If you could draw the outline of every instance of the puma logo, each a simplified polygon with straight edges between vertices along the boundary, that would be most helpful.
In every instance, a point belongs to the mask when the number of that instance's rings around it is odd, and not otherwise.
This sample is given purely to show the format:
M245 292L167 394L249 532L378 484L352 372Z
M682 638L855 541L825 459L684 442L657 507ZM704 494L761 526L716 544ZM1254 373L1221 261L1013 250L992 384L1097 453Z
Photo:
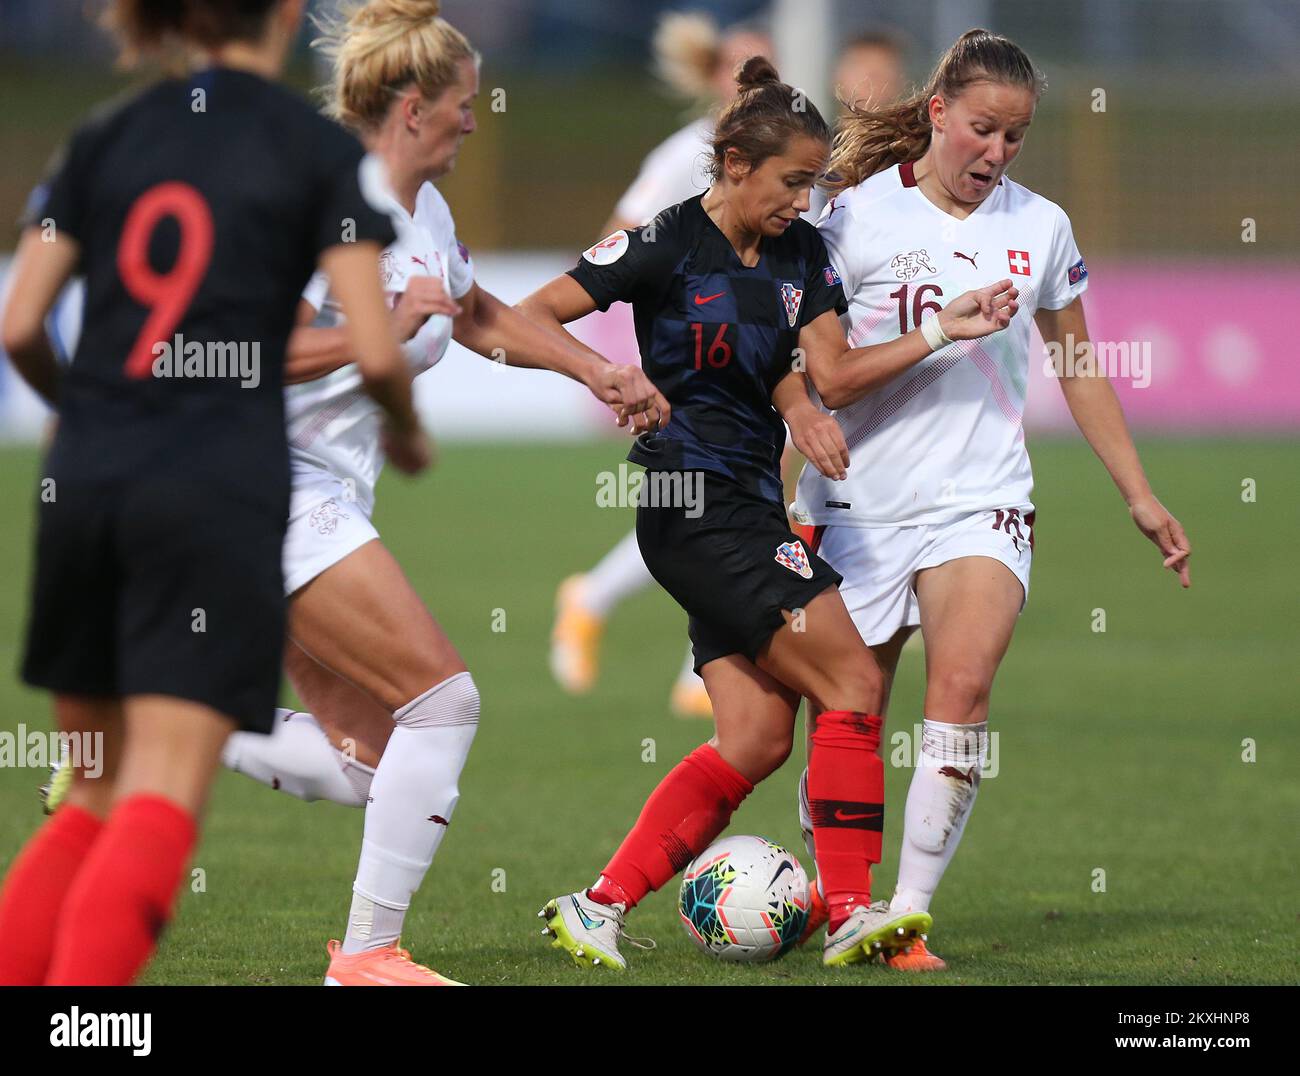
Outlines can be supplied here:
M972 265L972 267L977 269L976 259L979 252L976 251L974 256L967 255L959 251L954 251L954 257L963 259L969 261Z

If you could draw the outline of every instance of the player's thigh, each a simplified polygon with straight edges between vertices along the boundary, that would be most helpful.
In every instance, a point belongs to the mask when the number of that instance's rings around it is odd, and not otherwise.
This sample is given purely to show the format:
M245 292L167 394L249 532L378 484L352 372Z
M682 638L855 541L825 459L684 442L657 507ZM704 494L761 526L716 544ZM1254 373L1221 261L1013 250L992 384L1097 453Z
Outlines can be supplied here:
M984 720L987 713L987 702L995 674L1008 647L1024 600L1024 588L1015 574L1003 562L988 556L963 556L917 573L916 584L926 656L926 716L933 720L961 723Z
M286 645L284 663L285 671L306 710L310 712L335 747L350 754L365 765L376 766L393 729L392 713L368 693L322 665L291 640Z
M799 695L777 681L740 654L732 654L709 662L700 671L713 706L716 733L710 742L724 759L753 783L759 782L780 766L790 754Z
M882 698L883 677L875 656L862 640L836 588L832 586L825 589L796 614L786 613L786 623L776 630L757 656L758 667L808 700L813 711L844 710L878 713Z
M363 690L392 712L443 680L467 669L458 652L416 594L394 557L377 539L360 547L296 591L290 605L290 637L310 656Z
M154 695L132 695L123 700L127 739L115 788L115 798L119 801L138 793L160 796L180 806L195 818L202 814L226 739L237 726L235 719L204 704L172 696Z

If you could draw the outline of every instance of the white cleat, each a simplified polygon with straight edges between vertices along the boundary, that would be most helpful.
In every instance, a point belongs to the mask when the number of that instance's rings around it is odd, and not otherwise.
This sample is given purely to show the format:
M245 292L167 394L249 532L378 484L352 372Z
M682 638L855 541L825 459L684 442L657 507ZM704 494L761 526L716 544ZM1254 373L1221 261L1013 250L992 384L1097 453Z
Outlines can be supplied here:
M878 901L867 907L857 906L833 934L828 933L825 942L823 960L824 966L841 966L874 959L878 956L890 957L905 950L930 929L933 921L927 912L892 913L888 901Z
M592 901L583 890L551 900L538 914L546 923L543 933L553 938L552 947L565 950L579 966L606 967L622 970L626 968L626 962L619 952L618 944L623 935L624 906L620 904L607 905Z

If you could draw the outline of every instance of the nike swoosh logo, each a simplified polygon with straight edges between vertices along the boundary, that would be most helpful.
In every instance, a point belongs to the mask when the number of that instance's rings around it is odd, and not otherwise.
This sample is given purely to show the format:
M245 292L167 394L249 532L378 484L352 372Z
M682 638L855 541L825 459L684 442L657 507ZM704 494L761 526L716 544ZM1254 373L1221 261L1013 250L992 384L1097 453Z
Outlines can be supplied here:
M846 821L861 820L880 817L881 812L873 812L858 814L845 814L842 809L836 809L834 817L839 821Z
M788 860L784 860L770 881L767 888L770 890L782 873L786 871L793 871L793 864Z
M725 291L710 296L704 297L699 295L695 296L695 305L703 305L713 300L726 294Z
M576 911L585 928L589 930L594 930L602 925L602 920L594 920L589 917L578 903L576 898L570 898Z

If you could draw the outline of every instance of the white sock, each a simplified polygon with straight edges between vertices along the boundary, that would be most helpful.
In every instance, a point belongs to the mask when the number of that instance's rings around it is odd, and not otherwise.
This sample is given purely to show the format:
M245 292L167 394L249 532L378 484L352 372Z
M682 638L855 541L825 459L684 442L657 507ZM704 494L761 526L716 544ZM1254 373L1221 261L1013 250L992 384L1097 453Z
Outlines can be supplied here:
M694 671L694 653L693 648L688 644L684 663L678 678L678 683L683 684L703 684L702 678Z
M896 890L891 902L892 912L927 911L938 885L958 846L978 790L982 767L987 754L987 722L966 725L950 724L924 719L921 752L909 789L904 816L904 831Z
M235 731L228 739L222 757L226 766L268 786L309 802L322 799L353 807L364 806L374 771L333 746L324 732L311 714L279 708L270 735Z
M584 578L580 602L590 613L603 618L621 601L635 592L651 585L654 581L646 567L637 542L635 531L631 531L610 550Z
M467 671L448 678L394 713L395 728L375 773L366 810L363 842L343 950L347 954L392 945L398 940L411 898L422 882L448 826L458 798L458 782L477 728L481 700L471 675Z

